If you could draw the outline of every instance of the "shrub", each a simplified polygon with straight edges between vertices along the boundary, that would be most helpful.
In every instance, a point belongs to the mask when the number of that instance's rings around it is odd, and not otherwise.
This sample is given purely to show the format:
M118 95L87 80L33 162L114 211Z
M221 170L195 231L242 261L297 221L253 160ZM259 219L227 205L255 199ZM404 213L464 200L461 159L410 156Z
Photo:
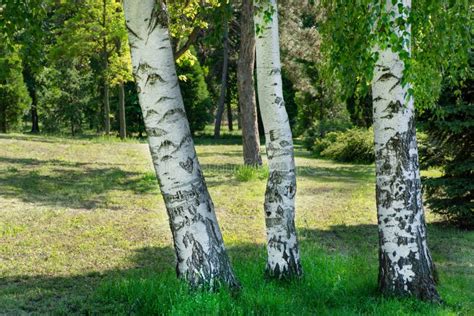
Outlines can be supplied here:
M317 138L314 143L311 149L318 156L331 159L342 162L371 163L375 162L373 131L372 129L353 128L342 132L330 132L323 138Z
M246 182L254 180L260 180L267 179L269 175L269 171L267 167L263 167L259 168L250 166L242 165L244 166L239 166L234 172L234 174L237 180L242 182Z

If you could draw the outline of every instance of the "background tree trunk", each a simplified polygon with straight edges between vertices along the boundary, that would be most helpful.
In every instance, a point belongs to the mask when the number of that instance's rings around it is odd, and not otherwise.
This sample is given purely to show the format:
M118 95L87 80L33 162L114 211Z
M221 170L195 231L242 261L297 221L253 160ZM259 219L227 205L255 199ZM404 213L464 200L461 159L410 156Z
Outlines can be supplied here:
M6 107L0 105L0 133L7 133L8 130L7 125L6 111Z
M227 87L227 78L229 58L228 28L227 21L224 29L223 48L223 62L221 84L220 96L219 98L218 105L216 113L214 136L216 138L220 137L220 132L221 128L222 118L225 108L225 102Z
M103 68L104 76L103 96L104 114L104 120L105 134L108 135L110 134L110 108L109 87L107 78L107 74L109 65L108 57L109 58L108 48L106 36L106 16L107 12L106 11L107 1L103 0L103 26L104 30L103 39L103 56L104 70Z
M380 55L375 67L372 88L373 95L376 166L376 188L379 234L379 288L383 294L402 296L412 295L425 300L436 301L440 299L435 287L434 268L426 240L426 227L423 207L414 114L414 99L407 94L411 84L402 86L401 81L405 66L398 53L394 52L389 48L382 50L375 48ZM391 2L387 0L387 10L395 12L393 19L400 17L397 5L392 7ZM398 1L405 6L410 8L410 0Z
M262 166L262 161L260 151L260 143L258 127L255 90L254 74L255 60L255 37L253 17L254 15L253 4L253 0L243 0L242 3L240 27L241 27L241 35L240 50L237 68L239 108L239 120L242 129L243 149L243 156L245 165L258 166Z
M38 99L36 91L37 87L37 83L33 73L29 65L25 65L23 69L23 75L29 95L32 101L30 110L32 127L31 129L31 133L40 133L39 125L39 121L37 109L38 103Z
M227 87L226 104L227 117L228 129L229 131L233 131L233 122L232 103L232 92L229 86Z
M294 220L295 212L296 176L292 136L287 113L285 107L283 97L279 45L278 18L276 0L271 0L267 2L259 2L262 12L255 15L255 23L261 31L257 36L256 42L257 78L259 103L266 136L266 145L270 174L267 185L264 205L266 220L268 260L266 270L269 276L277 278L291 278L302 274L295 224ZM273 13L271 21L264 21L263 12L271 12Z
M229 259L226 253L214 209L196 154L180 91L167 25L168 21L164 1L148 0L141 1L125 0L124 5L132 57L133 70L137 83L139 94L139 100L143 115L153 162L169 217L177 259L177 274L186 280L192 287L205 286L212 288L223 282L233 288L239 286L231 267Z
M125 104L125 93L124 84L120 83L118 87L119 89L119 116L120 134L120 138L125 140L126 136L126 125Z

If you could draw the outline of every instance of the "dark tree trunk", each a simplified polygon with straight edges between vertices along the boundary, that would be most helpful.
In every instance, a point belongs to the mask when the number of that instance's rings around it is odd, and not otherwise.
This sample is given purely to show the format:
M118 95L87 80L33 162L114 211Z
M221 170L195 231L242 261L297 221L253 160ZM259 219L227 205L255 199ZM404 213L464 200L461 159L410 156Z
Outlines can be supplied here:
M103 0L103 26L104 30L103 39L103 61L104 65L103 72L103 95L104 115L105 123L104 121L105 132L106 136L110 134L110 111L109 92L109 88L107 78L107 74L109 66L108 55L108 51L106 35L105 31L106 25L106 7L107 1Z
M107 82L104 81L103 93L104 111L104 120L105 134L108 135L110 134L110 112L109 93L109 88Z
M233 131L233 119L232 106L231 102L232 96L230 89L230 87L228 87L227 98L226 96L227 102L226 100L227 113L227 117L228 127L229 131Z
M221 83L221 88L216 115L215 121L214 138L220 138L220 133L223 113L225 108L225 101L227 86L227 80L228 64L229 56L228 49L229 51L228 34L228 27L226 24L225 28L223 41L224 39L223 60L222 74Z
M32 104L31 111L32 126L31 133L37 134L40 133L39 124L39 120L38 116L37 107L36 98L35 98Z
M7 123L6 112L6 108L2 106L0 106L0 133L7 133Z
M125 140L126 136L126 125L125 104L125 91L123 83L119 83L119 114L120 134L120 138Z
M36 81L30 67L26 65L23 70L23 75L29 95L32 101L30 112L31 116L31 120L32 124L31 133L39 133L40 131L39 126L39 122L37 109L38 101L37 103L36 85Z
M254 75L255 57L255 44L253 14L253 0L243 0L241 14L241 37L239 58L237 67L238 87L238 92L240 115L242 130L244 163L247 165L258 166L262 165L262 160L260 154L260 144L257 115Z
M240 106L238 106L237 109L237 116L238 114L237 121L238 126L237 124L238 131L239 130L243 129L242 128L241 113Z

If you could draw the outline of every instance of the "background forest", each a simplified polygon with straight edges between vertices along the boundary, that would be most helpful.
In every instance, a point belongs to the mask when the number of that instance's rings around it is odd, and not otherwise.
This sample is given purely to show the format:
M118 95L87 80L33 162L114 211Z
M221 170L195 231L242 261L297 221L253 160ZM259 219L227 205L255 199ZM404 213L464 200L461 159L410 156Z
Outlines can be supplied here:
M167 264L172 255L163 232L167 220L145 213L163 203L154 199L158 191L143 150L133 153L147 136L132 69L128 35L122 4L120 0L0 0L0 191L1 220L0 237L0 311L17 312L14 306L20 303L22 312L48 311L57 303L59 313L91 313L102 308L104 313L191 314L196 307L202 313L248 314L247 305L257 304L257 314L289 314L294 311L284 306L296 285L284 284L281 294L278 282L252 288L252 273L261 268L253 260L263 256L260 237L253 237L253 231L262 228L250 221L259 210L268 168L242 158L242 134L249 133L242 112L239 73L246 66L242 59L242 1L219 0L168 0L169 29L185 111L212 194L224 210L217 211L233 261L243 261L235 266L248 290L236 303L227 291L215 297L205 293L193 297L170 276L174 273L154 264ZM278 4L283 93L296 148L296 157L302 190L301 217L296 223L306 255L301 258L309 276L295 296L303 314L311 314L316 308L326 313L411 314L469 314L473 307L474 280L457 281L472 272L474 212L473 208L474 122L473 92L472 5L465 1L413 1L411 16L412 52L406 59L405 80L413 85L409 92L415 99L417 133L425 200L433 241L455 244L453 251L434 247L435 261L440 261L446 285L440 289L448 305L437 308L409 301L366 301L371 295L369 273L364 267L376 264L362 257L375 251L367 243L377 238L368 233L374 221L367 210L373 211L373 164L375 160L371 82L375 60L370 43L374 42L369 0L346 5L339 1L315 1L281 0ZM88 255L78 255L79 260L95 261L90 267L67 261L75 277L62 270L64 249L58 245L61 238L75 244L67 231L82 230L96 220L99 226L80 238L93 239L106 235L114 241L114 249L134 251L133 260L102 246L107 259L96 257L100 250L86 242L75 245ZM34 232L46 241L43 228L54 229L52 222L63 230L46 256L44 271L55 276L35 279L34 262L43 262L40 253L31 261L20 259L2 265L2 260L15 251L12 245L35 243ZM33 208L35 202L46 212L28 217L31 230L26 238L21 235L29 229L20 223L21 215L7 215L7 211ZM85 289L87 305L80 302L84 297L68 291L69 284L87 283L89 272L93 288ZM334 215L323 210L311 215L311 195L318 195L317 207L334 209ZM258 129L252 133L263 143L264 131L257 97ZM309 290L322 294L312 305L306 303ZM104 215L111 209L119 210L113 222ZM274 292L273 297L255 299L263 290ZM236 207L229 196L244 192ZM77 175L79 182L68 188L62 179L74 180ZM135 216L138 222L128 223L126 208ZM150 222L159 223L157 232L145 229ZM158 270L164 273L164 282L151 275ZM354 280L353 284L337 281L341 275ZM38 289L19 298L19 293L30 287ZM359 241L364 249L362 255L354 253ZM333 270L332 274L319 271L320 265ZM387 42L398 45L387 30ZM122 281L114 281L121 272L128 276ZM136 228L126 239L128 225ZM85 215L81 212L98 209L97 213ZM72 215L66 212L67 207L79 212ZM344 196L348 203L340 203L338 195ZM346 293L359 293L350 300ZM124 166L128 159L137 165ZM166 296L167 285L174 294ZM160 244L153 244L152 239L161 239ZM43 301L35 304L35 296ZM20 273L13 273L18 264ZM39 165L42 169L28 170Z

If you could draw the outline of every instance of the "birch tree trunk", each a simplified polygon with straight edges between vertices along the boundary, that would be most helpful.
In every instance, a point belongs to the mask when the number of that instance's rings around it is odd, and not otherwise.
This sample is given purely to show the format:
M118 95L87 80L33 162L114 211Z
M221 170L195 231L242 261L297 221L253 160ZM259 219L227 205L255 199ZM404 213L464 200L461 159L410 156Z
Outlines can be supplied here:
M133 71L137 82L140 103L142 110L153 162L169 217L177 259L177 275L183 278L193 287L203 286L213 288L223 283L233 288L239 287L226 252L214 209L196 154L180 91L167 25L168 21L164 0L125 0L124 7L132 57Z
M295 212L296 178L292 135L283 99L280 56L277 5L275 0L255 2L259 5L254 20L257 29L256 48L258 96L265 131L266 147L270 173L266 190L264 207L266 219L268 261L266 269L269 276L279 278L286 278L302 275L294 218ZM272 21L264 21L263 12L271 13Z
M253 18L254 14L253 5L253 0L243 0L242 3L240 27L241 27L241 37L239 55L237 67L238 92L240 115L239 121L242 128L243 152L244 164L252 166L262 166L262 161L260 151L260 141L258 127L255 90L254 76L255 58L255 32Z
M375 67L372 88L373 94L376 167L376 192L379 234L379 287L382 293L389 295L405 296L410 295L426 300L439 301L440 299L435 287L434 268L427 244L425 217L423 208L414 112L414 99L408 96L409 84L402 86L401 81L405 66L398 53L389 48L381 50L376 47L379 57ZM391 1L387 1L387 10L395 13L393 20L401 16L396 5L392 6ZM398 1L406 7L410 7L411 0ZM393 30L398 36L402 36L402 30ZM407 40L412 40L409 35ZM411 28L407 28L408 34ZM407 52L411 49L406 47Z

